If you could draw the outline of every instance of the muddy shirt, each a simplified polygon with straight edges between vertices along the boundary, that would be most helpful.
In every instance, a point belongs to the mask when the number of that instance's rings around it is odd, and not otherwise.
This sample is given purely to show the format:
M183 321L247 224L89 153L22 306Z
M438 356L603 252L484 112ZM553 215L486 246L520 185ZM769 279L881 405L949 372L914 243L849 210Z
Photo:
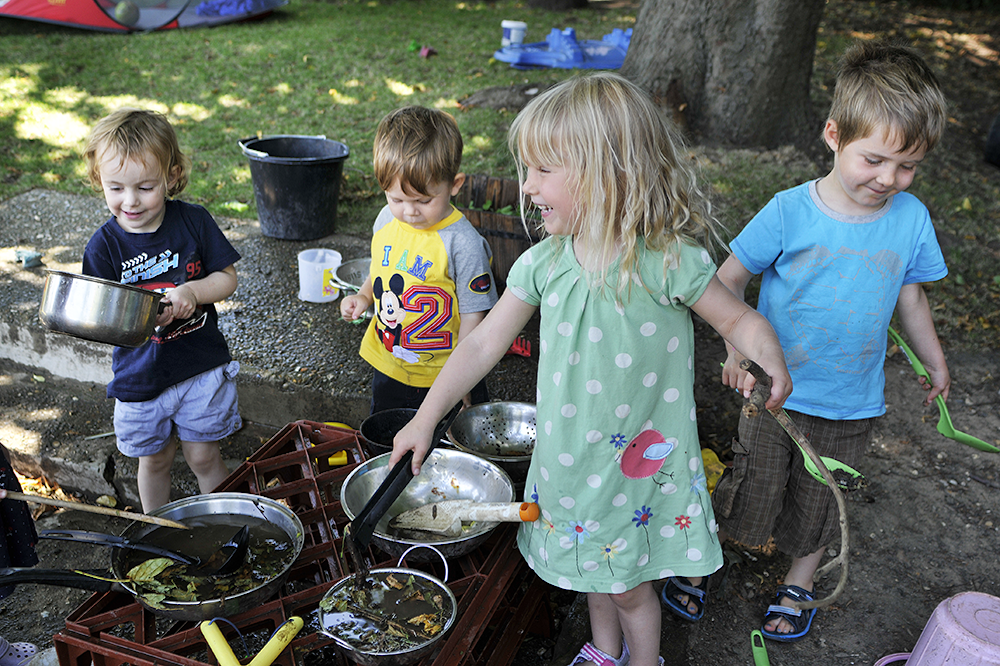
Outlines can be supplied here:
M894 195L874 214L850 217L833 211L820 200L813 181L776 194L731 243L732 252L749 272L763 275L757 309L773 325L782 346L794 388L784 408L833 420L870 418L884 414L884 367L888 328L902 285L939 280L948 273L927 208L915 197L905 192Z
M639 248L639 273L649 292L634 280L630 300L623 306L591 290L569 243L549 238L526 251L514 264L507 285L520 300L540 308L540 348L537 391L537 439L526 482L525 501L538 501L542 515L538 521L521 526L517 544L532 570L552 585L583 592L622 593L644 582L673 576L703 576L718 570L723 561L700 453L693 392L693 325L687 304L698 301L716 270L706 251L686 245L664 277L663 255Z

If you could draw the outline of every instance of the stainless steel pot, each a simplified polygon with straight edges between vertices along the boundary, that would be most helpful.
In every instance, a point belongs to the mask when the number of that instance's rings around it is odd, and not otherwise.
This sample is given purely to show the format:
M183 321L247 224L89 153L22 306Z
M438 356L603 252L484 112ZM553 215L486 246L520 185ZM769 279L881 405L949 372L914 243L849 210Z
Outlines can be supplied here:
M138 347L145 343L153 333L162 295L155 292L94 277L52 270L48 270L39 310L39 318L46 327L52 331L97 342L126 347Z
M42 583L104 592L114 588L130 593L137 602L155 615L175 620L198 621L219 617L230 617L259 606L276 594L287 578L303 547L304 533L301 522L291 510L269 498L243 493L211 493L177 500L152 511L148 515L164 517L189 525L197 524L199 518L223 516L236 527L246 523L250 519L263 520L279 528L290 541L293 552L283 569L248 590L225 597L184 601L168 599L154 602L140 594L129 582L122 582L131 567L130 550L117 549L113 552L110 576L106 570L101 578L94 578L102 572L81 573L73 570L17 569L0 569L0 586L25 583ZM121 536L137 542L156 530L170 529L174 532L184 532L145 523L132 523ZM254 550L255 533L251 526L251 550ZM246 566L254 566L250 558Z
M449 632L457 617L457 600L454 594L446 584L448 577L448 564L443 554L432 546L413 546L402 554L396 568L381 568L369 570L367 578L376 584L385 580L388 575L396 574L397 579L405 580L410 576L440 593L450 611L445 619L443 627L433 638L408 649L389 652L366 651L352 644L334 631L328 630L334 623L335 613L324 608L347 586L353 587L356 583L356 574L347 576L336 583L325 595L319 606L320 632L332 639L349 660L363 666L404 666L417 661L430 653L444 636ZM436 552L444 562L444 581L424 572L414 569L401 567L402 560L413 548L428 548Z
M428 503L453 499L467 499L482 502L513 502L514 487L510 478L500 467L478 456L453 449L437 448L429 453L421 467L420 474L413 478L375 525L371 540L380 550L398 558L412 546L430 545L441 551L445 557L459 557L477 549L500 523L480 522L473 525L460 536L456 537L389 527L389 522L399 513ZM390 473L389 454L383 454L359 465L347 476L342 485L340 498L343 510L352 521L364 508ZM418 551L411 557L416 561L427 559L428 555Z

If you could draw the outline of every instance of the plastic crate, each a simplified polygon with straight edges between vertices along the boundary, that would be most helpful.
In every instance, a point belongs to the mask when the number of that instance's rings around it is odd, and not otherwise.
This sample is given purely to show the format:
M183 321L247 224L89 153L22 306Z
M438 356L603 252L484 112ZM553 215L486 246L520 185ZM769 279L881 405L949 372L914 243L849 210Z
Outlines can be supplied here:
M357 432L300 420L285 427L229 476L219 491L254 493L287 503L303 522L305 544L280 592L271 601L229 619L248 643L248 655L236 630L224 622L219 625L238 658L246 664L285 620L298 615L306 624L274 663L281 666L348 665L329 639L318 632L317 606L334 583L352 572L342 557L344 529L349 522L339 503L339 489L345 477L364 459ZM514 547L515 525L501 525L479 549L449 561L451 579L448 584L458 599L458 614L454 626L435 652L419 663L426 666L510 665L528 628L544 633L548 631L547 587L527 567ZM53 637L60 666L211 666L217 663L196 622L178 622L159 617L142 607L127 593L113 591L93 595L67 618L64 631ZM373 566L395 566L396 560L371 547L367 555ZM421 563L412 566L443 578L443 564ZM330 457L346 450L348 464L331 466Z

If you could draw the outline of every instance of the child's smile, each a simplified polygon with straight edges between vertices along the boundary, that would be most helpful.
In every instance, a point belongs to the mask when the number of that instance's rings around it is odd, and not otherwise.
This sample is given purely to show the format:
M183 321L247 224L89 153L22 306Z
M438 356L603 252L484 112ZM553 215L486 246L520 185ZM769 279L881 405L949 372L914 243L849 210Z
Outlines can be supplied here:
M901 140L893 135L884 138L879 130L867 137L853 141L845 146L838 147L836 142L837 134L836 123L828 121L824 136L827 142L835 152L835 165L833 171L819 183L819 195L827 205L837 212L849 215L867 215L879 209L889 197L907 189L913 181L917 165L924 159L925 147L919 147L902 150Z
M159 228L164 216L167 184L157 168L149 166L133 158L120 162L116 156L106 156L100 165L99 173L107 205L120 227L127 232L136 233L153 233Z

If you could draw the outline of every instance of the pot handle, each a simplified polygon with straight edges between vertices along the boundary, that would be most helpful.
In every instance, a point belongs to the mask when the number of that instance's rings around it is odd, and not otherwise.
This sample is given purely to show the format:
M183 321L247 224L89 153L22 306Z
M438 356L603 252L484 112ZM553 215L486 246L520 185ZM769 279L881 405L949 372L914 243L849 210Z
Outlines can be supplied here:
M112 589L113 582L106 577L110 574L105 570L88 570L84 571L61 569L7 568L0 568L0 587L25 583L29 583L55 585L98 592L106 592Z
M406 549L401 555L397 562L397 566L401 566L402 562L410 552L418 548L427 548L435 552L442 560L444 564L444 575L443 582L447 582L449 577L449 568L447 560L441 551L429 544L415 544Z

